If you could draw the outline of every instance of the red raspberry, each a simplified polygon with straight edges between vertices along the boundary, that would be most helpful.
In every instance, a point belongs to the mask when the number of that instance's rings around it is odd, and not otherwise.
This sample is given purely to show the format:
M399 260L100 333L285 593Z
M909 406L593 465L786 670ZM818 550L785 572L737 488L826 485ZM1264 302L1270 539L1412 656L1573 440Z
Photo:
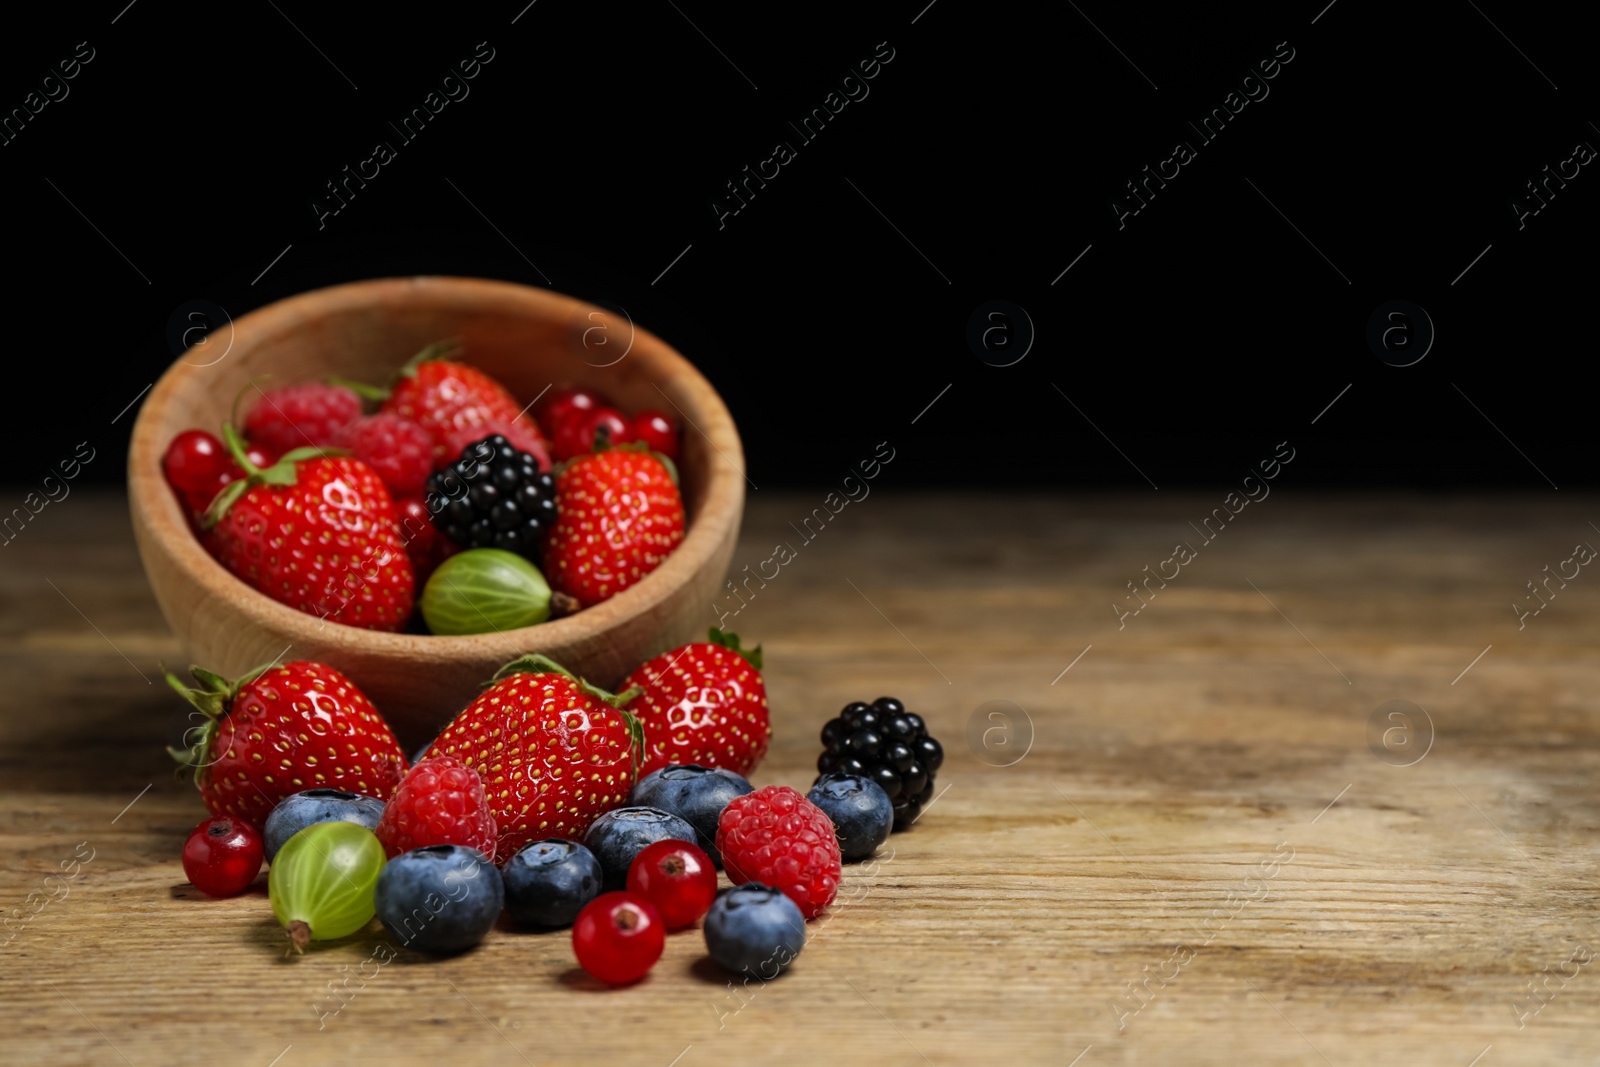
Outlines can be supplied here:
M800 794L787 786L769 786L730 801L719 818L716 845L731 881L736 885L754 881L779 889L796 903L807 920L819 914L834 900L841 877L841 856L833 824L825 813Z
M395 498L422 497L427 477L432 468L433 439L427 430L418 424L399 415L381 413L372 416L359 418L339 428L332 443L336 447L350 450L355 458L364 462L376 472Z
M450 756L436 756L419 761L407 774L386 806L375 832L390 858L419 847L450 844L473 848L491 857L495 854L497 827L478 772Z
M245 421L245 437L280 455L298 447L331 447L338 431L361 415L361 400L352 390L341 386L312 382L266 390L250 409Z

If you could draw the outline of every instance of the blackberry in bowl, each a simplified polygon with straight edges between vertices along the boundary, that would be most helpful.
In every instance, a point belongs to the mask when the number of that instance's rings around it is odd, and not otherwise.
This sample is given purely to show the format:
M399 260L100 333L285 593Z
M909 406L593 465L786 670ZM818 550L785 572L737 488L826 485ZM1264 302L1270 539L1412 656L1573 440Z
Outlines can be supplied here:
M495 434L468 445L454 462L428 477L426 504L438 529L462 548L499 548L538 563L543 537L557 518L556 491L553 475L541 470L537 459L530 453L516 449L503 435Z

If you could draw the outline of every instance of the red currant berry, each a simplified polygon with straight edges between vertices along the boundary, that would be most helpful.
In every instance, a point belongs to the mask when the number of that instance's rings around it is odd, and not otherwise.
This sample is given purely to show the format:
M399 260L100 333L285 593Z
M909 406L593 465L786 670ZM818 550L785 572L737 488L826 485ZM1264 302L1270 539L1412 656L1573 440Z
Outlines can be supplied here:
M225 897L239 894L254 881L262 866L264 848L261 836L251 825L241 820L226 815L213 817L199 824L191 833L184 846L182 858L185 875L201 892L213 897Z
M275 463L279 457L277 453L261 445L251 442L246 449L246 456L252 464L261 469L269 467ZM242 468L234 467L238 476L243 476Z
M609 403L606 399L599 394L583 387L570 385L551 388L535 408L535 420L552 436L560 426L572 419L590 412Z
M695 845L675 839L654 842L637 854L630 867L627 878L627 891L645 898L655 905L669 930L691 925L707 913L717 894L716 870L707 854Z
M635 440L643 442L652 450L674 460L678 459L679 437L677 427L660 411L646 410L635 415L633 421L633 432Z
M617 408L601 407L596 409L582 420L580 434L586 451L591 450L597 434L602 426L606 428L610 444L621 444L634 441L633 425Z
M580 965L594 977L611 984L627 984L641 979L661 956L665 941L665 928L660 914L650 900L629 892L610 892L601 895L584 907L574 923L572 936L574 952Z
M607 428L610 444L628 443L634 439L632 424L618 410L607 407L599 407L585 415L571 419L557 427L552 443L555 460L561 461L591 452L597 430L602 424Z
M206 431L197 429L183 432L174 437L163 458L163 469L169 484L181 494L207 489L231 462L225 446L218 438Z

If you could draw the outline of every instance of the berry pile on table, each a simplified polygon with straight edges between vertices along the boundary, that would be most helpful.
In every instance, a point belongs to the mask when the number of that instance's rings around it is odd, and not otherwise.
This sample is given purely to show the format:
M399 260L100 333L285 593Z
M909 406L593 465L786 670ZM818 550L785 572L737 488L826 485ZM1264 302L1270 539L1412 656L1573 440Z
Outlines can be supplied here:
M658 410L626 415L596 391L566 385L548 389L534 412L486 373L460 360L458 347L441 341L404 363L386 388L337 380L245 389L234 406L248 405L243 418L221 424L221 437L196 427L174 436L162 460L165 476L203 547L237 578L274 600L332 622L383 631L460 634L512 630L595 605L629 588L658 567L684 538L685 513L677 481L678 428Z
M171 755L191 771L211 816L194 828L183 849L184 873L200 892L221 898L245 891L269 863L268 896L293 952L357 933L377 918L396 946L438 956L467 951L487 937L504 911L520 926L549 931L568 928L577 963L601 982L624 985L641 979L662 955L668 933L702 924L709 958L733 972L773 978L792 964L806 942L806 924L835 901L844 862L868 858L890 834L898 810L872 774L824 774L807 797L782 784L756 789L747 778L769 748L771 730L760 648L744 649L736 635L712 628L707 640L677 648L635 669L622 693L607 693L536 653L515 659L410 762L372 702L339 671L306 660L268 665L231 680L191 667L192 685L167 676L202 720ZM873 707L908 715L898 701L882 697ZM719 868L732 885L719 892Z

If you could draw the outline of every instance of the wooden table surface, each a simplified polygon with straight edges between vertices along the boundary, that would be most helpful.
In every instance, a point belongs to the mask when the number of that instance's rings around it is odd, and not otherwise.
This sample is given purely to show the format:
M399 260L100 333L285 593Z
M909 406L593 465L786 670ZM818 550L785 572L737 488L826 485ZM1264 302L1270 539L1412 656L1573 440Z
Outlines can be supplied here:
M736 989L706 961L699 932L677 934L643 985L603 990L576 969L567 935L498 932L465 958L370 963L379 927L286 962L263 887L232 901L200 899L182 878L179 847L204 810L192 787L174 782L162 745L182 714L156 667L184 663L143 581L120 496L77 490L0 549L0 917L0 1062L13 1063L302 1065L380 1063L695 1065L716 1062L1024 1063L1587 1064L1600 1060L1599 792L1600 744L1600 575L1583 569L1520 626L1512 601L1534 605L1525 582L1564 569L1576 543L1600 539L1597 500L1569 494L1460 498L1272 494L1204 545L1189 526L1219 502L1210 495L894 497L882 490L847 508L807 545L790 529L824 494L753 492L735 568L765 559L782 539L799 553L728 625L765 644L776 740L755 782L809 786L821 723L847 701L895 694L924 715L948 751L937 802L870 865L848 870L842 895L785 977ZM1136 617L1116 618L1130 580L1161 568L1179 539L1198 552ZM1412 701L1410 733L1385 704Z

